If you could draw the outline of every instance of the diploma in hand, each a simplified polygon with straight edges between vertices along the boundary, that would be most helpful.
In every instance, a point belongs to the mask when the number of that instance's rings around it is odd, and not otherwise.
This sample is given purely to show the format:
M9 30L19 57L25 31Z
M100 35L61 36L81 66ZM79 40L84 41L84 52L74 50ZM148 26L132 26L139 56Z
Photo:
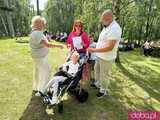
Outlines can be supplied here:
M82 44L82 40L81 36L77 36L79 37L74 37L73 40L73 46L78 49L82 49L83 48Z

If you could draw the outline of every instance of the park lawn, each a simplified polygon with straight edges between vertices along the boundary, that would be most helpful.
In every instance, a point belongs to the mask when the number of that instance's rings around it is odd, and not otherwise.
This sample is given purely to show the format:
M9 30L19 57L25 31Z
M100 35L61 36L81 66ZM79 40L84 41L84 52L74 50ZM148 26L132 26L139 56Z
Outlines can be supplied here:
M100 99L96 98L95 94L97 93L97 90L90 88L87 81L86 87L89 93L89 98L87 102L82 104L78 103L72 96L66 95L66 99L64 102L64 114L59 114L54 108L54 110L46 108L42 103L41 98L32 96L32 79L33 67L32 60L30 56L30 51L29 46L27 42L17 42L13 39L1 39L0 42L0 120L65 120L127 120L128 111L144 111L153 110L160 111L160 59L151 57L145 57L141 55L138 49L133 51L127 52L121 52L120 55L121 63L113 66L111 82L109 93L109 97L107 97ZM53 74L57 69L58 66L64 62L67 52L66 48L62 50L58 49L54 49L50 50L49 61L52 67ZM59 44L56 41L52 43ZM28 37L22 39L28 39Z

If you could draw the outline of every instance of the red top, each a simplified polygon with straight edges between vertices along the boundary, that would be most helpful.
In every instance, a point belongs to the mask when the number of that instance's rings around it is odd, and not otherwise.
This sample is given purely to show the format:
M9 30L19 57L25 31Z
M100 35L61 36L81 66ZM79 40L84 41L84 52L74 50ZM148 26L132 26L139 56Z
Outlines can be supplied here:
M76 50L80 53L85 53L87 48L89 47L90 43L89 37L88 36L86 32L82 32L82 34L80 35L82 39L83 44L84 42L84 47L81 49ZM73 38L76 37L77 37L77 36L76 32L71 32L68 37L67 40L67 45L70 44L71 45L71 49L74 49L73 42Z

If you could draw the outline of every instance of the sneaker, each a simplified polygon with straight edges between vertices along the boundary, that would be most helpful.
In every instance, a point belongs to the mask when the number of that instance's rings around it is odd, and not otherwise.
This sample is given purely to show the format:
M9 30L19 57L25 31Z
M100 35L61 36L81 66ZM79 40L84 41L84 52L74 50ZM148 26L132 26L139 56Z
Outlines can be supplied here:
M95 82L95 80L96 79L92 78L89 80Z
M106 96L106 93L103 93L99 92L95 95L99 98L103 98L102 97Z
M34 94L38 92L37 90L33 90L32 93L34 93Z
M36 96L35 95L38 91L37 90L33 90L32 92L32 96Z
M37 93L35 93L35 96L39 96L44 97L44 93L40 91L37 91Z
M50 104L50 100L51 101L49 97L45 96L43 99L43 103L46 104Z
M91 83L90 86L90 87L98 89L98 88L95 84Z
M50 102L51 105L54 105L59 103L59 101L57 97L52 97L52 100Z
M34 95L38 97L41 96L40 92L36 92L38 93L34 93L36 94Z

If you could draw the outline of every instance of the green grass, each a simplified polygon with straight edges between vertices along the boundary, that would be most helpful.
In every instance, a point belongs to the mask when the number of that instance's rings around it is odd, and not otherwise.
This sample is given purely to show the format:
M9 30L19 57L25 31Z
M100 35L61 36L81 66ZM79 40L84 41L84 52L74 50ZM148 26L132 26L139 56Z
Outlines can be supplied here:
M127 120L127 112L133 110L145 111L150 110L155 110L160 111L160 59L156 58L140 56L140 51L138 50L127 52L120 53L121 64L114 65L112 72L112 76L109 94L111 96L101 99L97 99L95 95L97 92L97 90L92 89L87 85L87 89L89 93L89 98L87 102L82 104L78 103L74 98L67 95L67 98L64 102L64 113L59 115L55 109L49 109L45 107L42 103L41 99L36 97L32 96L32 79L33 67L32 60L30 56L30 50L27 42L21 43L17 42L13 39L6 39L4 40L0 40L0 120L60 120ZM51 66L52 64L52 72L54 73L59 65L65 61L66 49L61 50L59 49L50 49L49 60ZM22 38L26 40L29 38ZM53 43L60 44L55 42Z

